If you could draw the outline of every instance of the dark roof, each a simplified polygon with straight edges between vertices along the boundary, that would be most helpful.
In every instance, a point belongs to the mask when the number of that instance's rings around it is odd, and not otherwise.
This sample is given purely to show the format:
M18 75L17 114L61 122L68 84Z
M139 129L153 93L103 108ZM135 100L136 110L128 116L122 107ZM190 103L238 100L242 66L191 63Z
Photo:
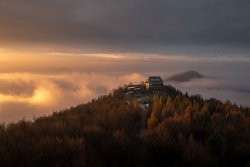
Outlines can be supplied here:
M158 76L150 76L148 79L149 82L163 82L162 78Z

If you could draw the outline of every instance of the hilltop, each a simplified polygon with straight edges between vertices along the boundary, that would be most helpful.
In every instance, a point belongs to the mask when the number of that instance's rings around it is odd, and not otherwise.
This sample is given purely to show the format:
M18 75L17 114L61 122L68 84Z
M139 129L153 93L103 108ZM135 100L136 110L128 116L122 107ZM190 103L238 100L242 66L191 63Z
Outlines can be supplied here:
M184 82L189 81L193 79L198 79L206 77L202 74L196 71L190 70L191 71L187 71L173 75L168 78L167 77L167 81L182 82Z
M118 88L108 95L101 96L85 104L82 104L60 112L56 112L52 115L38 118L32 122L26 121L5 125L5 124L0 125L0 166L68 166L72 167L77 166L93 167L98 166L215 166L246 166L250 164L250 109L237 106L228 101L224 103L214 99L205 100L199 95L191 96L184 94L173 87L164 85L161 92L144 92L144 96L148 96L149 108L146 110L141 107L136 94L131 93L129 105L126 98L128 91L126 86Z

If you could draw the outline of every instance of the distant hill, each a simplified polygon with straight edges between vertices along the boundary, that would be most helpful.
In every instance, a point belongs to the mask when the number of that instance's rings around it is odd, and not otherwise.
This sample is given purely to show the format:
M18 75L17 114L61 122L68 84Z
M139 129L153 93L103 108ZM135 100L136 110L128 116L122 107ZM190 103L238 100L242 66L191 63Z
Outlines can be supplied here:
M168 78L167 77L167 81L183 82L186 82L191 80L193 79L202 78L206 77L204 75L196 71L191 70L189 71L185 71L185 72L173 75Z

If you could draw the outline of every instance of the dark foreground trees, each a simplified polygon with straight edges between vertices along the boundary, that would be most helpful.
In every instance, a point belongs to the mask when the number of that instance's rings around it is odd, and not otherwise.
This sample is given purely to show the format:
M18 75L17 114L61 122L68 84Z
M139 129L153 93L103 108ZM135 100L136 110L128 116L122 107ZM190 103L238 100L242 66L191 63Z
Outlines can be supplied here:
M179 92L171 93L171 96L154 96L147 120L142 117L144 111L139 108L136 104L129 106L123 98L124 92L122 88L117 90L112 94L100 97L86 104L81 105L62 112L55 113L51 116L38 118L33 122L21 121L15 124L0 125L0 166L88 166L181 166L250 166L250 109L237 106L229 102L223 103L214 99L204 100L199 96L193 96L183 95Z

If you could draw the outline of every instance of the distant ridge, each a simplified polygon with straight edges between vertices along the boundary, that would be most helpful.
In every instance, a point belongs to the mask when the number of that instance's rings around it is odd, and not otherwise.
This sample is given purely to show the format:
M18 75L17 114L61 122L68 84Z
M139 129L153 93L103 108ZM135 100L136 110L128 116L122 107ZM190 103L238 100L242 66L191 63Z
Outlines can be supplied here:
M202 74L198 72L193 70L188 70L190 71L185 71L185 72L173 75L168 78L167 77L167 81L183 82L185 82L189 81L193 79L200 78L198 79L206 77Z

